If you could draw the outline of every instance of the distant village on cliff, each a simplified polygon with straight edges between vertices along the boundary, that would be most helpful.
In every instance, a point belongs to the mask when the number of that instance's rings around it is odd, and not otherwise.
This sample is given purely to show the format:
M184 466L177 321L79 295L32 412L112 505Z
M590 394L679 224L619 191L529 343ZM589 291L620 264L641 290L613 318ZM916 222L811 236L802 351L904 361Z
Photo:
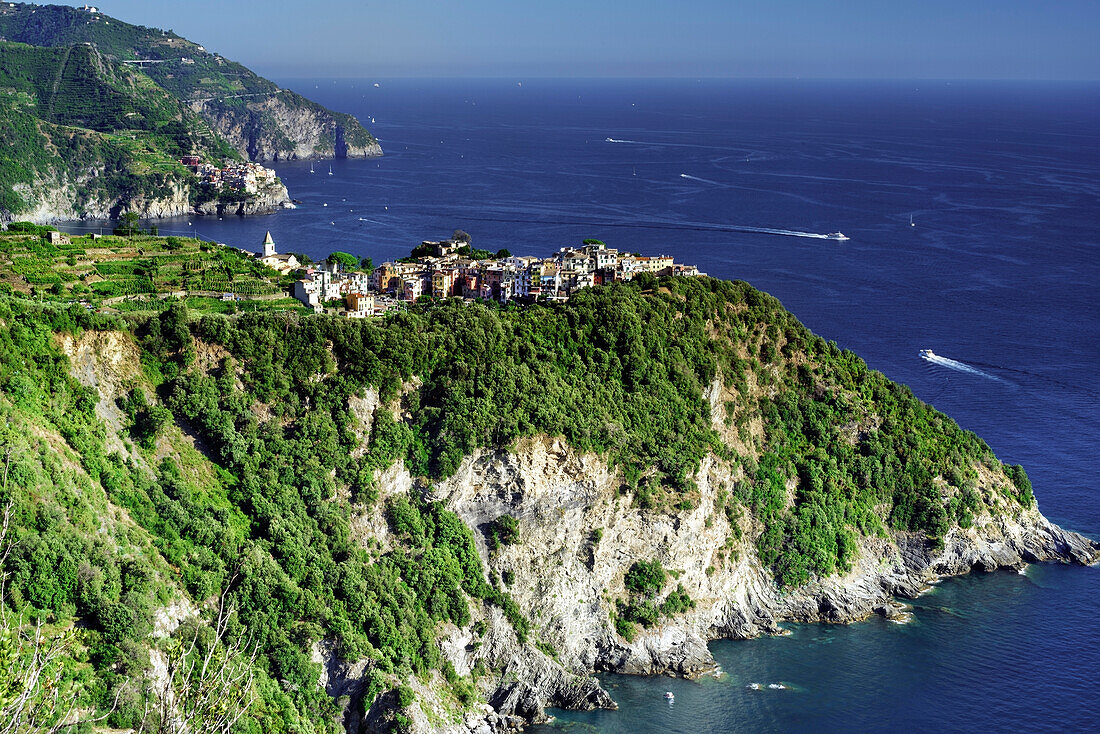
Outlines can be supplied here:
M675 263L669 255L648 256L617 251L598 240L586 239L581 247L562 247L550 257L514 256L505 250L494 254L470 247L469 236L459 230L452 239L422 242L409 257L368 268L350 267L335 257L308 268L293 254L278 253L270 232L266 235L258 261L283 275L300 272L304 275L293 283L292 296L319 313L329 304L344 302L343 314L354 319L379 314L425 297L493 300L500 302L564 301L580 289L613 282L628 281L645 272L658 276L703 276L696 266Z

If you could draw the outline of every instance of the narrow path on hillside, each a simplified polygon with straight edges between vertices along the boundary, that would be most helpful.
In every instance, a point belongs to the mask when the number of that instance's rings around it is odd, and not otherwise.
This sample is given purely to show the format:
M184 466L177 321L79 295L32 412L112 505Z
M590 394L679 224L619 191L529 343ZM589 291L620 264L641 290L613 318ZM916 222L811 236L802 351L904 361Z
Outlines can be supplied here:
M56 76L53 83L47 108L48 114L47 120L54 121L54 111L55 101L60 84L72 50L72 45L65 48Z

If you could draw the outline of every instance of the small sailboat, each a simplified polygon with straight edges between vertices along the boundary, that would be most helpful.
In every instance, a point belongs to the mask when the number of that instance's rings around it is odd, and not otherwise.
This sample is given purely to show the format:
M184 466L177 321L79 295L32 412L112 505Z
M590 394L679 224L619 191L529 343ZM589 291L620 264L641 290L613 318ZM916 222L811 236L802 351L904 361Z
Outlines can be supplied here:
M333 175L333 172L331 168L331 165L329 165L328 175L331 176Z
M316 173L315 172L313 163L311 161L310 171L308 171L312 174Z

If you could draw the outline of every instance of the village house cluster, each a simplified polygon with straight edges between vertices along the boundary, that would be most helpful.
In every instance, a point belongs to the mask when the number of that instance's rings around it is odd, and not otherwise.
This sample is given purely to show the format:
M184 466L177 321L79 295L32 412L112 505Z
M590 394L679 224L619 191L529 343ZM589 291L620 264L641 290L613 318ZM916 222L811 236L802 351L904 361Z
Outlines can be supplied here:
M293 283L291 295L317 312L323 311L325 304L344 299L346 309L342 312L351 319L379 315L406 302L418 300L421 296L495 300L500 302L546 300L563 301L579 289L619 281L629 281L643 272L659 276L702 276L697 267L675 263L672 257L623 253L591 239L580 248L563 247L551 257L509 256L487 259L472 258L467 244L453 240L423 242L417 251L431 254L384 263L370 272L346 269L338 263L330 261L304 269L304 275ZM294 254L277 254L273 239L268 232L259 261L285 275L303 268Z
M423 242L421 250L431 250L433 254L406 261L384 263L373 272L372 285L376 292L391 294L398 300L415 301L419 296L477 298L505 302L519 299L564 301L578 289L618 281L629 281L639 274L698 276L703 274L695 266L676 264L670 256L646 256L620 252L594 240L589 240L581 247L563 247L551 257L514 256L485 260L475 259L463 254L463 244L452 239L439 242Z
M256 194L275 185L277 179L276 172L259 164L250 162L232 162L220 168L208 163L203 163L198 156L184 156L180 162L192 170L202 184L206 184L221 188L227 188L248 194Z
M326 261L321 268L311 268L305 277L295 282L292 294L296 299L313 308L315 312L322 312L324 303L343 298L347 304L343 314L350 318L361 318L373 315L380 315L394 305L389 299L377 298L375 293L371 291L371 274L359 271L344 271L338 263Z
M360 318L372 315L379 315L394 304L383 298L377 299L371 289L371 277L369 273L358 271L346 271L336 262L326 262L316 266L304 267L294 253L278 253L271 233L267 232L262 245L262 253L257 259L263 264L284 275L304 269L304 276L293 283L291 295L317 312L323 311L325 303L343 299L346 303L345 315L351 318Z

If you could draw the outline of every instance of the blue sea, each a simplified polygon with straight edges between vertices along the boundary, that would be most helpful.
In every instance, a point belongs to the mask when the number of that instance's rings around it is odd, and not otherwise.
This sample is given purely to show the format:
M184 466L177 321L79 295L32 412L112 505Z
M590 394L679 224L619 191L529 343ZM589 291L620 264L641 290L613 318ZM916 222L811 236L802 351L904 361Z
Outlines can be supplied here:
M354 113L380 138L385 158L331 162L275 164L300 208L254 219L194 219L161 223L161 230L189 231L237 246L257 248L269 229L280 249L322 257L335 248L382 261L462 227L479 247L542 255L592 236L620 249L672 255L715 276L747 281L777 297L812 330L848 349L987 440L1002 460L1026 465L1043 513L1066 527L1100 538L1100 450L1100 86L1095 84L918 82L538 80L287 80L285 85L334 108ZM1043 565L1021 574L1002 572L946 581L915 603L915 622L901 627L878 619L849 626L793 626L790 637L713 643L724 677L699 681L604 676L620 711L560 714L551 731L651 732L1100 731L1100 569ZM751 228L813 234L842 231L849 242L755 231ZM917 356L925 348L945 358L932 363Z

